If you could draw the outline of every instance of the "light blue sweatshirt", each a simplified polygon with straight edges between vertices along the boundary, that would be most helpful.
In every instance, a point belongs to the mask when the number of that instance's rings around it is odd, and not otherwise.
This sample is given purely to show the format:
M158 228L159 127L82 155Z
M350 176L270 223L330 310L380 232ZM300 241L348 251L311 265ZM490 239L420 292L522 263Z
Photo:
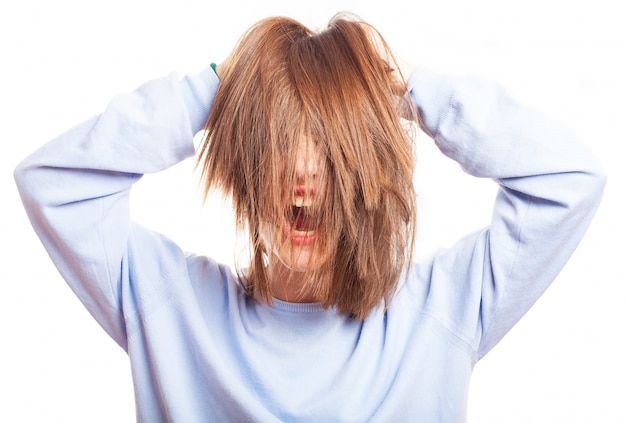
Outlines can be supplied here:
M409 79L410 93L426 128L444 154L457 161L468 174L491 179L500 186L489 227L465 237L448 250L410 267L408 280L385 312L379 307L363 323L315 305L275 301L272 308L246 298L230 269L207 258L182 251L174 242L129 220L129 195L132 184L145 173L160 171L194 154L193 135L204 127L219 81L209 67L200 74L187 76L181 81L174 74L145 84L135 91L115 97L105 112L84 122L40 148L17 167L15 175L27 212L35 229L61 274L97 321L128 354L133 374L138 422L464 422L469 383L474 364L502 338L552 282L580 241L600 200L606 177L589 153L567 131L541 115L514 102L496 85L470 78L448 78L418 68Z

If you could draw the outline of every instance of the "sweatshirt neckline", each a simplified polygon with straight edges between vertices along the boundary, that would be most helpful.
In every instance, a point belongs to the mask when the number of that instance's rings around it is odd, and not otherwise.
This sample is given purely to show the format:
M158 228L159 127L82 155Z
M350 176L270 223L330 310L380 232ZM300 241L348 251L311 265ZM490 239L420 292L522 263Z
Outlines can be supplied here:
M317 302L311 303L301 303L289 302L273 298L271 308L275 310L280 311L292 313L311 313L324 311L322 304Z

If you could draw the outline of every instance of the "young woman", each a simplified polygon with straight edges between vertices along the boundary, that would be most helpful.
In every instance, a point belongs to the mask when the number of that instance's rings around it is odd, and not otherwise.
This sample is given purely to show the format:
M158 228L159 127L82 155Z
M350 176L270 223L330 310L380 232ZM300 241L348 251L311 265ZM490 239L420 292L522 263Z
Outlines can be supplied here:
M516 102L491 83L471 78L450 78L398 62L373 27L341 14L317 34L288 18L270 18L253 25L223 64L179 80L173 75L148 82L132 93L116 96L103 113L80 124L36 151L16 169L16 180L32 224L62 275L97 321L128 354L133 373L138 421L330 422L463 422L472 368L528 310L556 276L580 241L600 200L605 176L587 150L560 126ZM205 190L220 189L232 197L238 223L250 233L250 267L234 271L208 258L184 252L172 241L129 220L128 199L132 185L145 173L160 171L194 155L193 136L204 129L206 137L197 154ZM492 179L499 187L491 224L428 260L413 263L411 255L416 217L410 120L418 124L446 154L473 176Z

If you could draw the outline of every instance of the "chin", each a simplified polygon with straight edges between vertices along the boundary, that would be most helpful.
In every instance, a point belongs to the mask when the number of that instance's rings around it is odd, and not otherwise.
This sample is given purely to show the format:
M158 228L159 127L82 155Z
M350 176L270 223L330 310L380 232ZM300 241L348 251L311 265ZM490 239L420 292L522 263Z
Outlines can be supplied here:
M275 251L276 256L277 256L282 264L290 269L300 272L313 271L318 269L324 265L327 260L318 252L316 250L315 246L300 247L287 245L282 246L279 251Z

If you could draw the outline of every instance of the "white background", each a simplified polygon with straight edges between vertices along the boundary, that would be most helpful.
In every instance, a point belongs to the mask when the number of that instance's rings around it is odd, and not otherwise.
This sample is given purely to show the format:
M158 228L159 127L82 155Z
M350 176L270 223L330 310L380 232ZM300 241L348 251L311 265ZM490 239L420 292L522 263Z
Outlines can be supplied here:
M2 250L0 257L0 422L134 422L132 384L126 356L91 319L55 271L29 225L13 184L12 170L21 158L55 135L103 109L113 95L171 71L194 72L224 58L241 33L256 20L269 15L289 15L314 28L322 27L337 10L352 10L377 26L397 52L413 63L451 72L481 74L498 80L523 101L532 104L566 123L589 144L608 170L610 178L602 205L585 239L555 283L529 313L476 368L470 394L470 422L626 422L626 313L624 164L626 72L626 32L618 2L609 0L587 1L530 0L525 2L444 0L420 1L293 1L110 0L106 2L67 0L8 0L0 5L0 194L0 235ZM135 189L133 217L177 240L182 246L232 263L236 248L228 207L214 201L202 210L190 160L166 172L144 178ZM427 138L418 139L418 173L420 220L418 255L427 254L488 222L493 195L492 183L472 179L437 152Z

